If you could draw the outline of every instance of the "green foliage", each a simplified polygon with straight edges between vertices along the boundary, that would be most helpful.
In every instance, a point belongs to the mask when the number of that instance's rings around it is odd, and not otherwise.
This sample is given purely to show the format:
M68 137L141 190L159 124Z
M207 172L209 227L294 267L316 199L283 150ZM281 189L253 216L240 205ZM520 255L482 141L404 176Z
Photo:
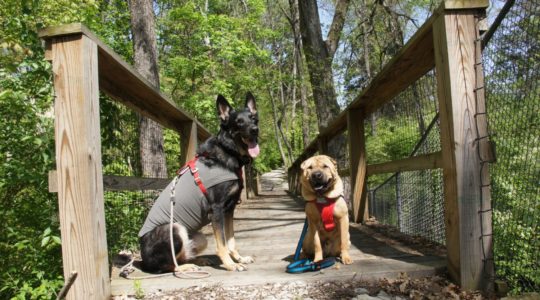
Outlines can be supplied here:
M139 245L138 238L138 232L144 221L151 205L156 195L155 193L145 193L122 191L124 192L105 192L105 216L107 232L107 239L109 254L111 258L122 250L129 249L138 249Z
M52 69L44 59L42 45L37 36L38 29L51 25L78 22L84 23L115 51L131 63L132 53L128 1L118 0L51 0L35 1L4 0L0 6L0 199L2 225L0 232L0 298L30 299L49 298L63 285L57 197L47 191L47 173L54 168ZM278 109L287 111L282 124L294 158L303 150L299 105L289 100L293 87L299 88L307 82L296 82L292 74L293 41L289 25L278 7L287 8L288 2L271 3L260 0L233 1L219 0L160 0L156 3L159 62L161 75L161 90L213 132L217 130L215 99L217 94L224 94L235 107L243 106L246 91L255 93L260 114L260 155L255 161L256 170L263 172L284 165L277 143L270 96L276 99ZM538 61L537 31L522 29L529 38L521 52L511 47L494 54L498 57L517 57L521 59L501 59L498 68L510 70L516 77L509 79L497 73L489 74L494 81L504 83L492 88L497 106L490 115L494 130L501 139L497 141L499 162L492 169L494 212L495 255L498 275L510 281L515 293L529 289L537 290L540 283L537 251L540 247L538 236L538 179L540 175L538 164L538 87L531 83ZM138 116L126 108L102 96L100 102L103 169L105 174L140 176ZM137 234L155 194L148 192L106 192L105 197L107 236L111 254L124 248L137 249ZM418 139L418 132L409 130L416 125L400 123L392 117L397 112L388 112L378 117L376 135L366 134L369 164L407 157ZM345 26L351 31L342 38L348 45L334 63L340 70L345 102L357 95L358 89L369 81L365 71L362 24L367 19L359 16ZM378 2L367 1L368 10L373 12L368 39L368 54L373 76L395 52L401 40L395 31L388 34L393 22ZM164 130L167 166L171 176L178 167L179 137L176 132ZM425 9L433 1L417 0L407 2L400 7L400 14L411 14L419 8ZM310 114L307 118L312 136L316 134L314 109L310 103ZM504 121L517 114L525 121L512 128ZM382 182L386 178L371 176L370 185ZM436 187L441 178L433 174L431 186ZM524 22L538 23L538 18L526 18ZM518 98L507 96L508 90L514 91ZM407 20L399 19L403 29Z
M492 185L494 248L496 275L509 283L512 294L540 290L540 263L539 259L540 239L539 235L540 213L540 194L538 177L540 179L540 114L539 58L540 40L538 9L538 3L527 1L517 1L486 49L486 79L489 120L493 134L491 138L496 144L497 162L489 166Z
M142 287L141 281L139 280L135 280L134 282L135 298L138 299L143 299L145 295L144 291Z
M267 33L257 23L262 13L264 6L262 1L250 1L247 8L248 12L237 15L235 9L230 10L228 1L210 1L208 11L204 11L203 1L179 1L160 21L161 41L166 41L167 45L161 55L160 64L162 68L162 88L173 96L174 101L189 111L211 129L217 128L218 124L216 119L215 100L217 94L222 94L233 102L234 107L243 105L246 91L253 91L257 98L260 99L265 86L261 65L268 60L268 54L257 45L256 41Z
M415 125L407 124L401 124L390 118L380 118L377 122L377 132L375 136L368 132L365 133L366 143L366 148L368 163L369 164L381 163L408 157L420 137L417 131L411 130L415 128ZM370 184L376 186L388 178L388 174L370 176L368 179Z
M125 1L100 2L63 0L45 1L29 1L7 0L0 5L0 188L1 219L4 225L0 228L0 278L0 298L33 299L52 298L63 284L57 199L55 195L48 192L47 179L48 171L54 169L53 121L51 67L44 59L42 45L37 35L38 29L51 25L75 22L82 22L99 33L103 31L105 37L115 37L109 41L122 41L117 33L111 34L123 24L118 19L120 15L127 16ZM108 9L111 15L103 12L107 5L125 9ZM129 28L123 26L125 37ZM129 40L124 39L122 45L129 44ZM107 19L108 15L115 19Z

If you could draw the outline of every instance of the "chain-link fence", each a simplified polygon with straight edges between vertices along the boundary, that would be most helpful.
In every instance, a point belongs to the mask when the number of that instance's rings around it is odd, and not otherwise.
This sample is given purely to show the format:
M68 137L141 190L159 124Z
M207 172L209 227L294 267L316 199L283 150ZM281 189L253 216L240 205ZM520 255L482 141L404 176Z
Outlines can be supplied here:
M438 102L436 96L436 83L434 75L431 71L372 115L366 128L372 129L366 133L368 160L370 164L383 162L440 151L440 142L438 126ZM402 232L412 235L421 236L435 242L445 243L444 213L442 193L442 172L438 170L424 170L397 173L390 176L386 175L372 176L368 180L370 206L370 216L375 217L379 223L395 226Z
M539 236L540 214L540 89L539 81L540 59L540 1L534 0L507 1L503 7L502 1L493 2L493 9L502 11L500 26L494 28L489 34L493 33L484 50L484 62L488 117L491 134L490 139L496 143L496 163L490 164L491 194L493 205L493 234L496 276L509 283L511 290L516 293L527 291L540 291L540 240ZM498 25L499 20L494 20L494 24Z
M494 258L497 277L508 283L512 292L540 291L540 241L539 237L540 211L540 88L538 84L540 64L540 1L494 1L491 8L490 29L483 37L484 50L483 59L488 120L490 131L490 140L496 144L496 162L490 165L493 219ZM366 132L368 160L370 164L439 151L440 145L437 115L436 84L431 73L372 115L371 124L366 124L366 128L371 128L371 132ZM374 176L369 177L369 188L370 214L381 223L396 226L403 233L422 236L432 241L445 244L445 236L442 173L439 169L433 170L395 173L388 177Z
M138 233L151 206L161 190L153 185L149 187L141 182L137 184L132 181L133 177L142 178L143 168L141 154L150 151L151 146L148 142L140 141L139 115L120 104L105 97L101 97L101 106L102 158L105 187L104 197L109 253L112 256L125 249L134 250L138 249ZM163 129L165 159L155 160L155 164L166 165L168 177L172 177L174 173L180 166L179 148L180 150L179 134L171 130ZM147 169L153 169L153 166L143 166ZM108 185L113 182L113 187Z

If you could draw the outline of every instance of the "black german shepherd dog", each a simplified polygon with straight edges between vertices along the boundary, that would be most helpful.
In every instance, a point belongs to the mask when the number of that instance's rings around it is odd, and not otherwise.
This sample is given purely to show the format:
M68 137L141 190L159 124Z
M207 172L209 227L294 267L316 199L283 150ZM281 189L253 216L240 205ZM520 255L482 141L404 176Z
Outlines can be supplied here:
M172 257L170 241L170 205L171 191L174 181L165 189L156 200L139 234L143 270L149 272L189 271L199 269L195 264L208 264L208 261L194 259L207 246L206 238L198 231L211 221L218 255L226 269L232 271L247 271L246 265L254 261L252 257L240 255L236 249L233 225L234 210L240 199L240 194L243 187L241 172L241 168L259 154L258 137L258 117L255 99L250 92L246 97L245 107L241 110L235 111L225 98L219 94L216 101L217 113L221 121L219 132L199 146L196 159L191 168L184 168L175 186L173 235L175 256L180 268L176 268ZM199 186L196 179L199 175L204 187Z

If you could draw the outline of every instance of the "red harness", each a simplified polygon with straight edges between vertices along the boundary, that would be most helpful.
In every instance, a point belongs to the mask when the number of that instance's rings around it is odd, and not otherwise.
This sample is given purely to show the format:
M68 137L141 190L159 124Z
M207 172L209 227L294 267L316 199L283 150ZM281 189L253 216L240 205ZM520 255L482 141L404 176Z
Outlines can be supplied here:
M325 230L329 232L334 230L335 226L334 217L334 209L335 203L338 198L333 199L325 197L321 197L314 200L321 217L323 224Z
M193 177L195 182L205 197L208 198L208 194L207 190L202 181L199 175L198 168L196 167L196 163L199 157L198 153L193 159L189 161L181 168L177 171L177 176L181 176L186 173L188 169L189 169ZM243 188L243 176L241 168L237 171L239 178L241 189Z

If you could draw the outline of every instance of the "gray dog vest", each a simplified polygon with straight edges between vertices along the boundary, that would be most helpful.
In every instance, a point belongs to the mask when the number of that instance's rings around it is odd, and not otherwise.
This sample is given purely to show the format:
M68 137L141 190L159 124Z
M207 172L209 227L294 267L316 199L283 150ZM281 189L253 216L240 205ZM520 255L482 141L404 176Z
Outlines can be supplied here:
M178 178L175 188L174 222L179 224L185 227L189 234L195 233L210 222L209 216L210 206L205 196L195 181L189 169L185 173ZM149 213L138 235L140 238L157 227L166 224L170 223L170 206L171 188L174 182L173 181L163 190L156 200ZM197 160L195 165L198 170L201 179L206 189L221 183L239 179L238 174L222 167L218 166L209 167Z

